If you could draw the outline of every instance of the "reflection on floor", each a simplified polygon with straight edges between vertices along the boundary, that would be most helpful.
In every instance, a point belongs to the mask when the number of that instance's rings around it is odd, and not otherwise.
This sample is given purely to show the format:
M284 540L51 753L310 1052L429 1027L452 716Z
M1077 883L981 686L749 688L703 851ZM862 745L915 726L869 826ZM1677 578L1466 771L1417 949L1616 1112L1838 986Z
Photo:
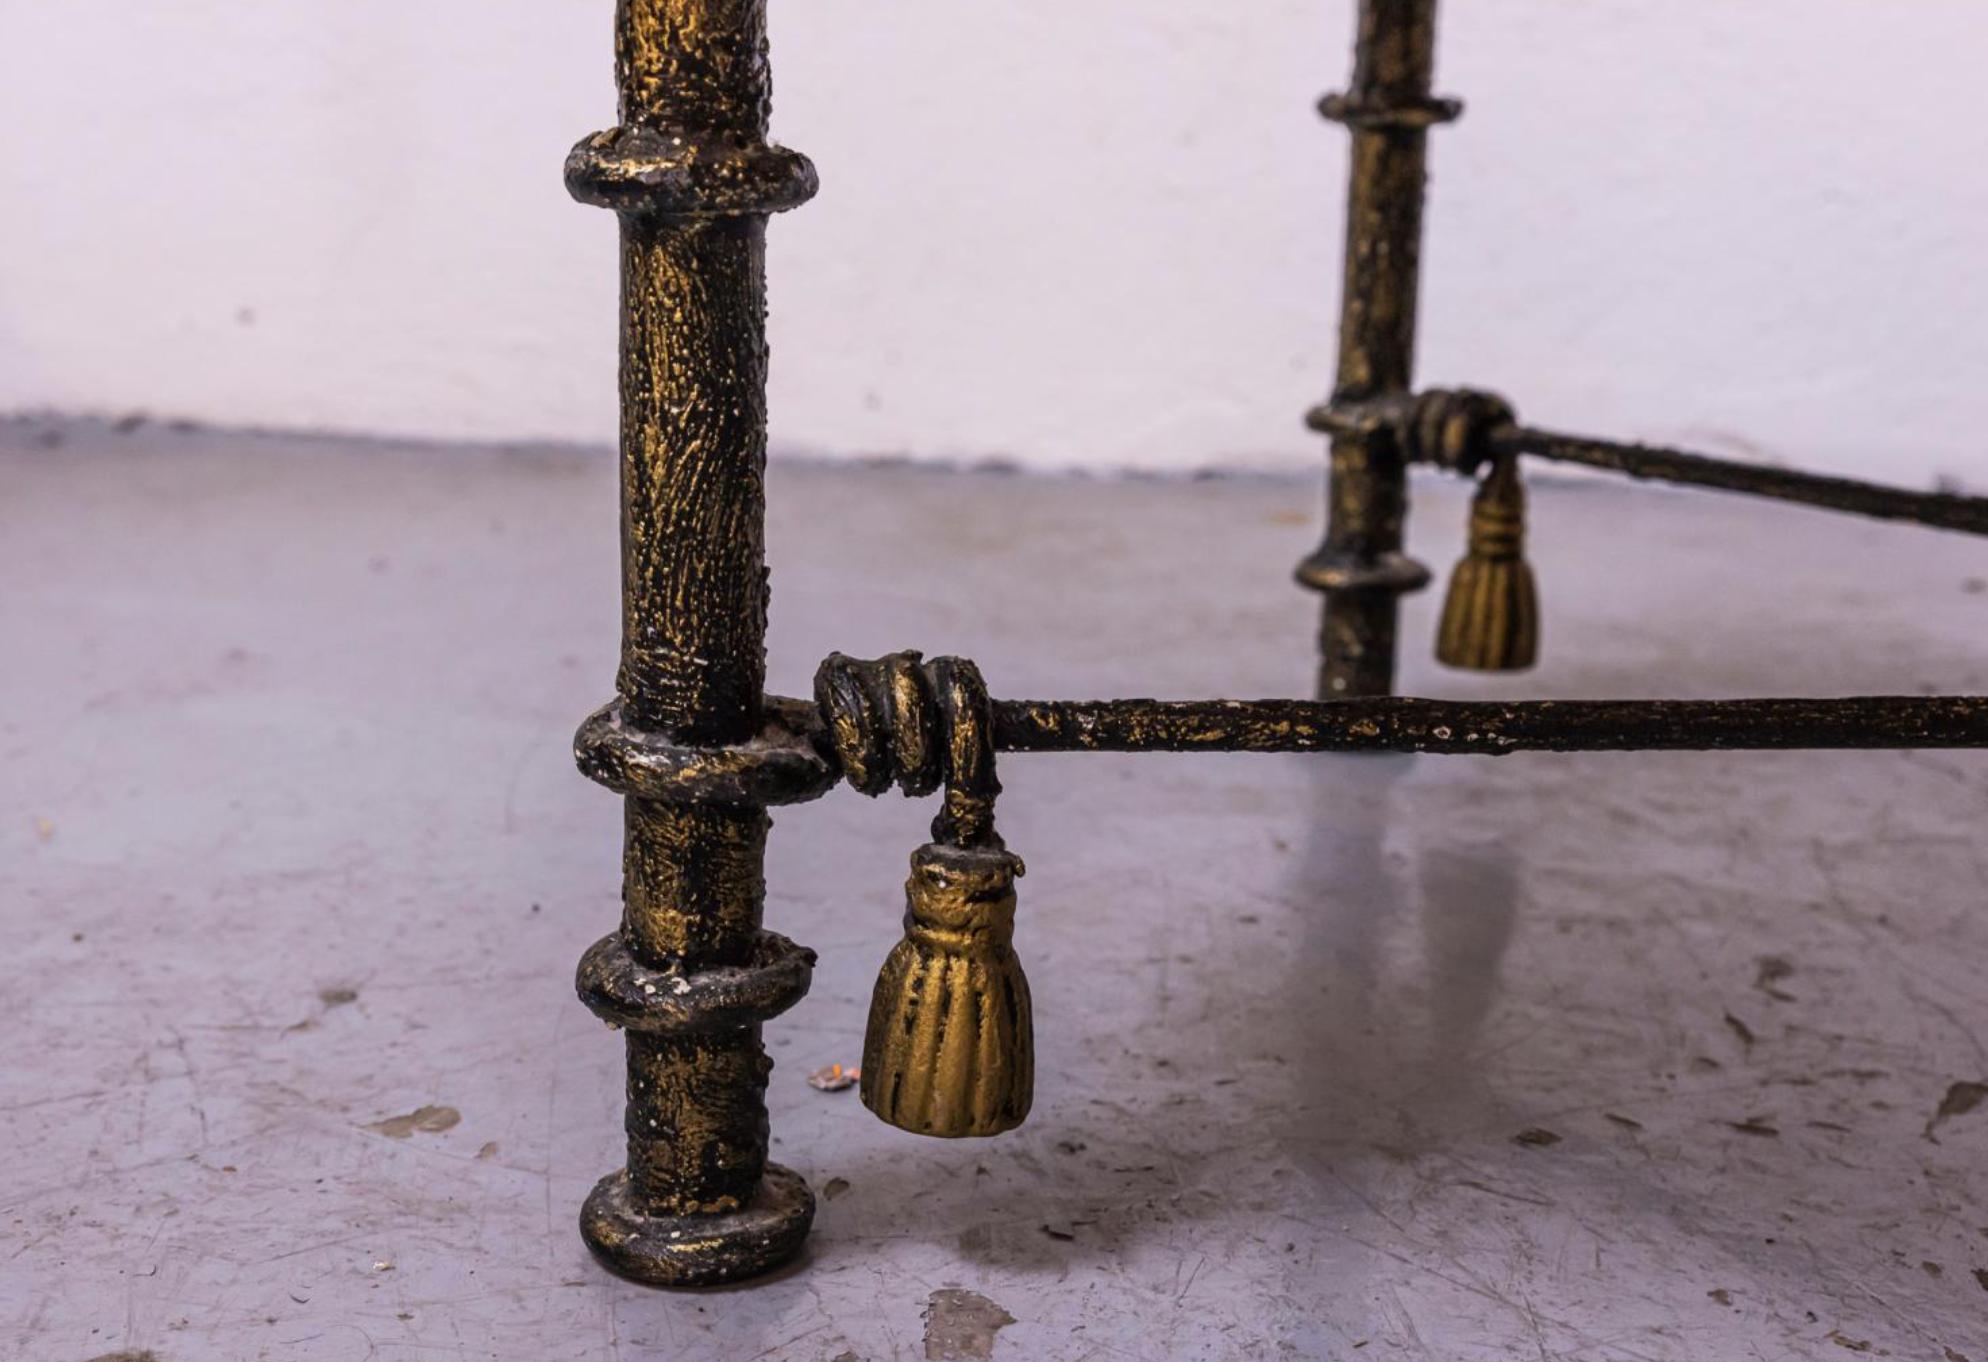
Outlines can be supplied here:
M1006 760L1003 828L1029 863L1018 934L1039 1009L1039 1097L1025 1130L986 1144L920 1143L803 1076L858 1056L870 981L896 934L904 867L930 808L842 793L777 817L768 920L822 953L812 996L771 1030L776 1157L808 1175L823 1203L806 1263L755 1289L672 1297L617 1283L589 1263L572 1225L585 1188L618 1160L621 1048L570 996L573 962L617 916L618 809L570 768L569 733L610 687L616 625L613 468L596 453L428 449L18 423L0 433L0 554L8 579L0 720L8 815L0 827L0 1006L14 1022L0 1089L11 1243L0 1281L0 1351L32 1358L524 1359L1641 1358L1988 1358L1988 1136L1983 838L1988 759L1969 754L1446 758L1030 757ZM775 688L801 693L819 656L912 647L974 656L1004 696L1292 695L1308 688L1314 604L1287 576L1315 538L1311 481L1114 482L778 464L771 475ZM1452 696L1838 693L1988 690L1988 549L1961 539L1649 489L1547 482L1534 493L1546 660L1520 680L1448 675L1427 662L1435 597L1415 601L1405 631L1407 688ZM1414 538L1439 568L1456 556L1465 509L1457 487L1421 487Z

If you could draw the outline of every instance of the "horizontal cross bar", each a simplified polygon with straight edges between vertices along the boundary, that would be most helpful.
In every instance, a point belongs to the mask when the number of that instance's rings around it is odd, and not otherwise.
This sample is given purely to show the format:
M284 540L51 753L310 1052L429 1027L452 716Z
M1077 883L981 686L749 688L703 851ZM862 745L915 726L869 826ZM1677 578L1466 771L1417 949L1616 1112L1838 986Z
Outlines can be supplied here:
M1457 473L1473 474L1489 460L1527 456L1621 473L1631 477L1752 495L1881 519L1898 520L1967 534L1988 535L1988 498L1941 492L1924 492L1729 460L1677 449L1566 434L1521 425L1508 402L1494 394L1464 389L1437 389L1360 401L1327 403L1310 411L1306 423L1322 433L1359 438L1389 437L1404 462L1433 464Z
M1490 433L1487 439L1495 450L1623 473L1630 477L1703 487L1794 502L1873 518L1908 521L1929 527L1988 536L1988 498L1933 492L1919 492L1860 481L1737 462L1664 447L1601 440L1513 425Z
M1393 752L1498 756L1518 752L1988 748L1988 697L1859 697L1826 699L1453 701L1407 698L1231 701L1223 700L991 701L993 747L1003 752L1246 752L1273 753ZM628 723L617 701L590 718L576 735L576 755L584 773L622 793L660 802L755 806L817 799L848 775L834 721L809 702L768 696L762 731L748 743L720 748L694 748ZM906 723L937 736L938 714L890 714L886 705L846 716L856 727L846 736L883 767L874 794L908 774L901 764ZM906 793L930 791L913 780Z
M1104 751L1125 752L1384 752L1501 755L1523 751L1751 750L1972 748L1988 746L1988 697L1881 696L1819 699L1597 700L1466 702L1408 698L1338 700L1176 701L994 701L994 741L998 750L1012 752Z

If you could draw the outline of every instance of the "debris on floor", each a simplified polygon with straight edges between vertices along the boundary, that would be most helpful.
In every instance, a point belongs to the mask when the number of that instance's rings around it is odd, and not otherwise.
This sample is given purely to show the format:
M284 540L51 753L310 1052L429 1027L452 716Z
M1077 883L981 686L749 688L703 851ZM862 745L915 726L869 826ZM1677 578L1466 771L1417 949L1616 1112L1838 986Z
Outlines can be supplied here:
M807 1082L811 1087L824 1092L839 1092L855 1086L860 1080L860 1069L835 1063L807 1074Z
M925 1311L924 1349L927 1362L981 1362L992 1357L997 1333L1003 1328L1016 1323L1015 1318L994 1301L970 1290L947 1288L931 1292Z
M453 1107L434 1105L425 1105L409 1113L385 1119L366 1125L364 1129L395 1139L407 1139L417 1132L437 1133L448 1130L460 1123L462 1114Z

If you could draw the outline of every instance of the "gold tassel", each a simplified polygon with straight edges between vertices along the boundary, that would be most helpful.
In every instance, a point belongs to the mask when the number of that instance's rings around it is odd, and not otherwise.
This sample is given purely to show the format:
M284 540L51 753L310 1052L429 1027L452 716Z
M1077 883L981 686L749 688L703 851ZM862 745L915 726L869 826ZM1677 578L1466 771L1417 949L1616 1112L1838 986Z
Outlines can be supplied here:
M1027 980L1011 947L1016 898L1012 882L1025 871L1021 860L998 845L964 847L931 843L912 856L904 939L893 949L880 972L869 1015L860 1080L862 1102L886 1122L913 1133L950 1138L991 1136L1021 1125L1032 1105L1034 1068L1031 1001Z
M1489 672L1525 670L1535 664L1538 649L1539 617L1534 573L1523 555L1525 498L1514 457L1497 458L1476 492L1471 509L1467 552L1452 574L1435 650L1438 661L1453 668Z

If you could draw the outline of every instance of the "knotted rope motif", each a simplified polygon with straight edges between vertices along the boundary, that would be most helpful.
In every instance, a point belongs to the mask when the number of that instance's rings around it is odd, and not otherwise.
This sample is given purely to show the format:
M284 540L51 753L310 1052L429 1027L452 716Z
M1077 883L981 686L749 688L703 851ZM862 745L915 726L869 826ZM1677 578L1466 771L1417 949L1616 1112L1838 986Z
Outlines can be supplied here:
M816 673L815 695L828 742L849 783L866 795L881 795L894 784L910 796L926 795L943 784L946 795L929 843L912 854L903 936L879 971L866 1030L860 1092L865 1105L884 1120L910 1132L943 1137L990 1136L1015 1127L1027 1116L1033 1097L1032 1007L1028 983L1011 945L1016 900L1014 882L1025 870L994 830L995 777L991 700L977 667L966 659L940 658L927 665L917 652L904 652L871 662L832 654Z

